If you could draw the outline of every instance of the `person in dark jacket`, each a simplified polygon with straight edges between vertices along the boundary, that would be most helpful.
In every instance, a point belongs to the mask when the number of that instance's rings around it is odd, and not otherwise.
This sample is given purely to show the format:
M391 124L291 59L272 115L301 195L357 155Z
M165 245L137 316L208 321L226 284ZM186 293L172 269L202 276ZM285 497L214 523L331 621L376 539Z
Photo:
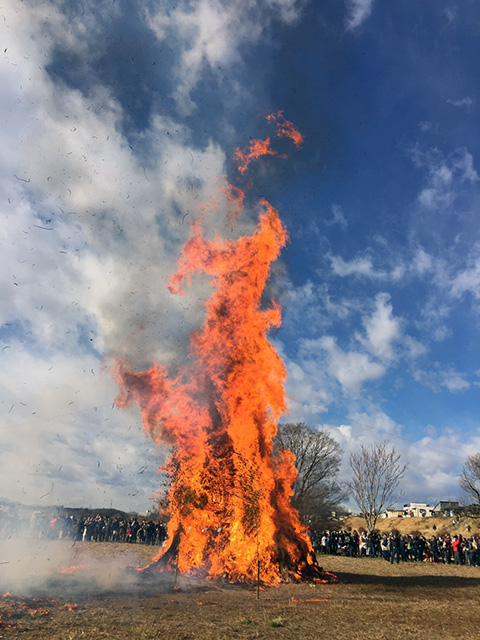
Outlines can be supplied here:
M390 557L390 561L392 565L396 557L396 563L399 564L401 552L400 545L400 537L397 535L391 535L389 539Z
M437 539L435 535L433 535L429 542L429 548L431 557L434 564L438 564L439 552L438 543Z

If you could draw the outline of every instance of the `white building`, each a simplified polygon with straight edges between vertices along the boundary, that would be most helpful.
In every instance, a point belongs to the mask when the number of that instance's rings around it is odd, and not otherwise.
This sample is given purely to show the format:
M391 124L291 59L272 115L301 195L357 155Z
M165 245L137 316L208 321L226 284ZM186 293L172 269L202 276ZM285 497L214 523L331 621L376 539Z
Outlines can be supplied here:
M412 502L409 504L405 504L403 508L403 513L404 517L430 517L434 515L434 508L427 504L423 503Z

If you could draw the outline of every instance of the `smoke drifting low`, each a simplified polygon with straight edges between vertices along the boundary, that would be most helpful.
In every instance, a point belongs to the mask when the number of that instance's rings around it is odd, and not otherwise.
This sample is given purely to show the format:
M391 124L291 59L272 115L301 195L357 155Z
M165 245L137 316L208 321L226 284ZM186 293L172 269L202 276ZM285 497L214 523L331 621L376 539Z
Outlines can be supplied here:
M139 553L123 544L111 543L101 543L93 545L87 543L57 540L37 540L29 538L12 538L8 540L2 540L0 551L0 594L8 593L13 596L59 598L76 602L104 595L127 595L131 598L157 592L167 592L178 584L185 588L198 587L199 582L192 579L178 578L172 573L159 574L152 577L135 570L139 562Z

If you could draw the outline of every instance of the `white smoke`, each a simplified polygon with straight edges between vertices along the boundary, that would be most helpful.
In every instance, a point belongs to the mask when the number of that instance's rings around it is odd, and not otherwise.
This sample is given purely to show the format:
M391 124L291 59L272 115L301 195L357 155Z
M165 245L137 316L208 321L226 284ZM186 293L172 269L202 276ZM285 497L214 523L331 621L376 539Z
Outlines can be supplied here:
M134 368L142 369L157 361L175 367L187 356L189 332L201 322L208 283L196 279L186 296L171 296L166 286L189 231L189 224L201 211L206 232L230 237L252 231L252 220L245 216L235 228L225 225L225 204L218 192L229 154L215 140L198 138L194 120L184 114L195 109L193 96L206 70L214 70L226 100L249 90L242 85L241 52L246 33L251 44L265 37L273 20L294 23L300 6L295 0L241 3L203 0L193 12L185 1L170 9L160 2L127 4L88 0L75 7L53 0L40 2L13 0L2 8L3 19L0 119L0 206L3 217L0 235L2 249L0 335L4 342L0 370L0 407L4 420L0 440L0 461L5 479L0 496L35 504L76 504L145 509L151 506L151 496L163 455L139 434L139 411L119 412L111 408L117 389L103 368L105 355L126 358ZM98 60L103 58L119 75L148 56L141 40L123 66L109 52L109 42L121 37L107 29L135 20L163 50L172 51L172 66L158 58L162 73L177 84L176 96L170 95L148 68L131 75L132 83L140 75L153 83L146 92L154 101L147 118L135 126L113 82L103 82ZM232 131L228 123L219 123L223 131ZM125 86L135 101L135 89Z

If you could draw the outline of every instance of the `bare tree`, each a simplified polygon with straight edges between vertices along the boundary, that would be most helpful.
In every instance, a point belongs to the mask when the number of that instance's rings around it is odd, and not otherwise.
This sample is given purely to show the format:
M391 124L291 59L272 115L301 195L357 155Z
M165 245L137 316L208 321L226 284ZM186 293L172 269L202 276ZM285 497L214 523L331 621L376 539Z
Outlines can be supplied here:
M403 477L407 466L400 464L400 454L396 452L395 447L389 447L389 442L385 441L377 445L361 445L360 452L351 454L350 459L350 464L353 476L351 481L346 485L365 519L369 533L373 533L380 513L385 509L390 507L395 498L395 494L400 481Z
M295 455L298 477L294 485L294 495L292 501L293 506L298 510L303 520L314 523L318 523L327 519L345 497L344 493L336 480L342 455L342 451L338 443L325 431L314 429L303 422L279 424L275 442L276 449L291 451Z
M462 489L473 499L475 503L480 504L480 453L475 453L474 455L468 456L463 466L463 467L459 482Z

